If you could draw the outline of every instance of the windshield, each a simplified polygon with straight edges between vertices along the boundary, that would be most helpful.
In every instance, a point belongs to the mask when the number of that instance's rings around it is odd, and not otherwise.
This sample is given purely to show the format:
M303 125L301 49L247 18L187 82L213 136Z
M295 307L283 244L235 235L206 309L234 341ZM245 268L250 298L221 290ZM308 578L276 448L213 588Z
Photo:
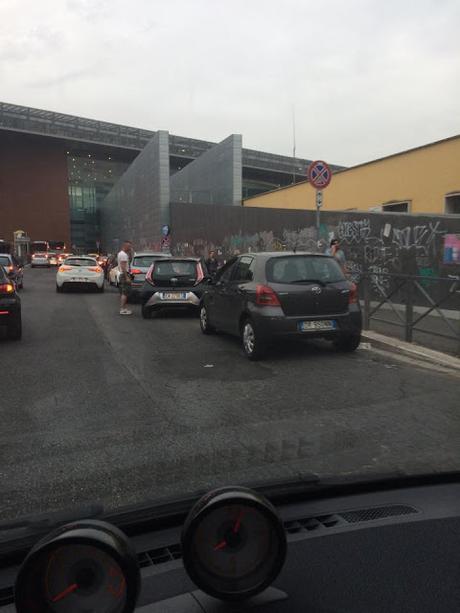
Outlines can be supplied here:
M272 258L267 262L266 269L267 279L276 283L286 284L313 281L317 281L325 283L333 283L344 281L345 277L337 261L332 258L299 255L295 256Z
M133 267L148 268L150 267L152 263L160 257L161 259L161 256L146 255L147 256L137 256L133 258L132 265Z
M391 474L440 474L460 469L460 0L409 2L394 0L173 0L129 2L120 0L0 1L0 267L14 263L0 296L0 521L98 504L109 514L170 499L191 500L201 492L226 485L283 484L375 479Z
M65 260L64 264L67 265L75 267L88 267L97 266L97 262L95 260L88 258L69 258Z

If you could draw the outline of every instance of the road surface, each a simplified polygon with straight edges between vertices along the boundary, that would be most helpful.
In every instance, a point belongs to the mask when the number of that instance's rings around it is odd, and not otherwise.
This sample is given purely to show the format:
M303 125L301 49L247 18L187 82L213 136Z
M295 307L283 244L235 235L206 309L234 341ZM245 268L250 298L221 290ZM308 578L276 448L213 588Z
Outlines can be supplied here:
M202 336L197 318L177 316L144 321L136 304L133 317L119 317L117 292L56 294L54 270L27 269L23 294L23 340L19 342L0 340L0 370L2 377L0 448L0 519L73 507L78 503L101 502L108 509L224 484L283 479L314 473L322 476L405 471L409 473L460 469L458 446L460 427L458 395L459 375L365 347L352 354L338 354L325 342L278 345L262 363L251 363L243 356L238 340L224 336Z

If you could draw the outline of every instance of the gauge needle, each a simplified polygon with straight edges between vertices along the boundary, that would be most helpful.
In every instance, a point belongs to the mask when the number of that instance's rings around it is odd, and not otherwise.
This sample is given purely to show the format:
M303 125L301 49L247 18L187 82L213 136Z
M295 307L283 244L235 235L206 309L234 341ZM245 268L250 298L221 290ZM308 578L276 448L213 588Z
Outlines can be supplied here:
M241 511L238 516L233 528L233 533L236 534L237 534L240 528L241 522L242 517L244 513L245 512Z
M75 591L78 587L79 586L75 583L70 585L56 596L52 599L52 603L57 602L61 600L71 593Z
M227 546L227 542L225 540L221 541L221 542L214 546L214 550L219 550L225 548Z

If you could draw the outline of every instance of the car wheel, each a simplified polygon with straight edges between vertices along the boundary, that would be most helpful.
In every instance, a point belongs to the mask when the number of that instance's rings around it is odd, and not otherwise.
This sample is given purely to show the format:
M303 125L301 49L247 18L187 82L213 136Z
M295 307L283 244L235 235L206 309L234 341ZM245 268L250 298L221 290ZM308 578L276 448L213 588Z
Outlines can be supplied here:
M7 332L8 338L12 340L20 340L22 336L22 323L20 315L19 317L15 318L15 320L9 324Z
M57 293L61 293L65 290L63 290L63 286L58 286L56 283L56 291Z
M145 319L151 319L152 317L152 309L149 309L147 306L146 308L143 304L141 311L142 313L142 317Z
M207 335L215 333L215 328L209 324L209 318L208 311L207 307L203 304L200 309L199 315L200 319L200 327L202 332Z
M361 338L360 334L353 334L351 335L347 335L339 336L339 338L334 341L334 345L338 351L346 352L350 352L354 351L359 347Z
M246 356L253 361L261 359L264 355L266 351L266 344L261 340L260 335L257 331L251 319L246 319L242 325L241 334L242 345Z
M100 293L104 293L104 285L100 286L102 287L97 287L97 291Z

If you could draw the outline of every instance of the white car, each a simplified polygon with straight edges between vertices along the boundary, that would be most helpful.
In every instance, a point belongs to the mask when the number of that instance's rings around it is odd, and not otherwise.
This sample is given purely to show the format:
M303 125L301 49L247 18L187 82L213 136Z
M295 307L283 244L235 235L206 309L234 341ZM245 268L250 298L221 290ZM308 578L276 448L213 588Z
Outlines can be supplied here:
M49 259L47 253L41 252L37 253L34 253L31 258L31 267L33 268L39 266L45 266L49 268L50 264Z
M94 288L100 292L104 292L104 272L95 259L87 256L73 256L66 259L59 267L56 276L56 291L61 292L70 287Z

